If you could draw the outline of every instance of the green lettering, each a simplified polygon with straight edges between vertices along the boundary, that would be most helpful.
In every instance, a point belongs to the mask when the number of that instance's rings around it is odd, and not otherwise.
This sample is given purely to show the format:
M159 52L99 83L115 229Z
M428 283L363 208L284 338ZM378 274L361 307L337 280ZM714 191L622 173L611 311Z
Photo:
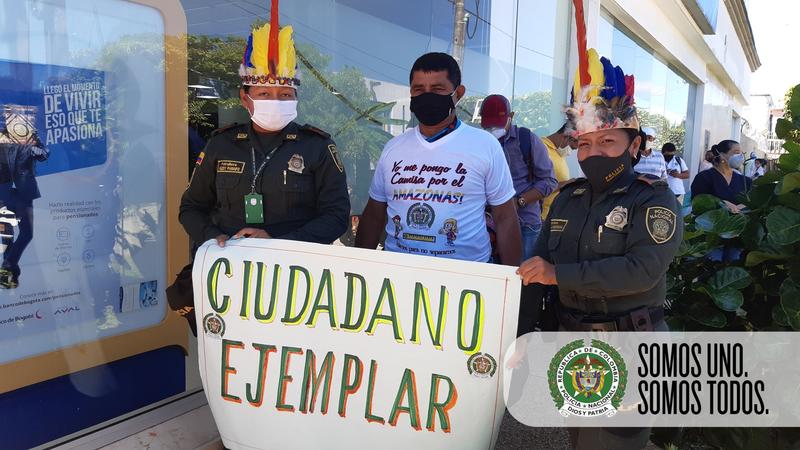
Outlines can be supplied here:
M368 303L366 280L362 275L346 272L344 276L348 279L347 300L344 321L341 325L341 329L354 332L360 331L364 326L366 319L366 311ZM356 281L360 282L360 298L358 319L353 323L353 306L355 295Z
M285 313L281 321L288 325L296 325L302 322L304 316L307 310L312 291L313 280L308 270L299 266L290 266L290 271L288 292ZM305 297L301 310L295 314L295 302L297 295L297 280L298 274L302 274L306 282Z
M433 323L433 317L430 306L430 301L428 291L421 283L417 282L415 286L415 296L413 314L414 319L413 322L411 342L416 344L420 343L419 325L421 312L424 312L428 331L434 346L438 351L442 349L441 339L442 333L445 328L446 314L449 295L445 286L441 286L438 314L435 327Z
M232 277L230 260L224 258L218 258L212 265L207 276L207 294L210 305L214 311L223 316L228 310L230 306L230 298L228 295L224 295L221 305L217 303L217 297L219 274L221 266L224 266L224 273L228 279Z
M256 343L252 343L253 348L259 351L259 363L255 395L252 394L252 385L249 383L246 384L246 397L249 403L254 406L257 407L261 406L264 396L264 387L267 369L268 367L268 360L270 353L276 352L276 347L273 345L267 345Z
M317 319L320 312L324 311L328 313L330 326L333 330L338 329L336 315L335 295L331 273L329 269L324 269L323 273L321 277L317 294L308 320L306 325L312 328L316 326ZM321 301L323 297L323 293L327 293L327 304L321 306Z
M314 412L314 407L319 389L321 380L324 376L324 385L321 410L322 415L327 414L329 402L331 382L335 360L333 352L328 352L325 357L318 373L316 371L316 360L315 355L312 350L307 350L305 367L300 404L301 413ZM311 390L310 405L309 402L309 390Z
M392 324L395 340L400 343L404 343L404 338L397 314L397 309L395 297L394 287L390 279L385 278L371 319L366 331L370 335L374 334L376 326L380 323L387 323ZM389 315L382 314L382 308L384 303L384 299L388 299L389 311Z

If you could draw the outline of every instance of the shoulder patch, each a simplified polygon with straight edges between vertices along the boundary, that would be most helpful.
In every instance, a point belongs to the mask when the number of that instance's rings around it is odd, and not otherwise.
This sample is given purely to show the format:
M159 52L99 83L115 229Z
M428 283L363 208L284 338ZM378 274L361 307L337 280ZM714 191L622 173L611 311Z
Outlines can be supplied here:
M340 173L344 173L344 167L335 144L328 144L328 150L333 160L333 161Z
M646 212L646 228L648 233L655 243L660 244L666 243L674 236L676 229L677 216L673 211L665 207L658 206L656 207L649 207Z
M587 181L587 179L583 177L579 177L572 180L568 183L563 186L561 190L567 189L568 187L575 186L582 184Z
M306 124L300 128L302 131L311 133L316 134L324 138L325 139L330 139L331 135L326 132L320 129L310 125Z
M235 123L229 125L224 127L222 127L212 132L212 136L215 136L232 130L236 129L245 125L240 123L235 122Z

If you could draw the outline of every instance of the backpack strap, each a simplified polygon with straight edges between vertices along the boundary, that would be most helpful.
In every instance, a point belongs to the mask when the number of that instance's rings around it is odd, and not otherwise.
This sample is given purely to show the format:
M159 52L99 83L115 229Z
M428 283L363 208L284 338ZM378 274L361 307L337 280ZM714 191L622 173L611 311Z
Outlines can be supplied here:
M532 141L532 133L530 129L523 127L518 127L518 137L520 141L520 146L523 158L528 168L528 180L529 182L533 180Z

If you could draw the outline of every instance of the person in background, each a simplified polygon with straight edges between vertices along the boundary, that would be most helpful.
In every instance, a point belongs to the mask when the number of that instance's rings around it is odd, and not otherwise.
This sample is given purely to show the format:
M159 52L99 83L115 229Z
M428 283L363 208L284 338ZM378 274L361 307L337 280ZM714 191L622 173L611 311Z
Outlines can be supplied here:
M693 197L704 194L712 195L721 199L729 210L734 213L740 213L745 207L737 198L743 193L750 190L752 183L750 179L733 169L741 168L744 158L739 142L732 140L724 140L713 146L711 150L714 156L713 165L713 170L706 170L697 174L691 186L691 192Z
M650 127L642 127L642 131L647 135L647 139L645 147L640 154L640 160L634 167L634 171L641 174L648 174L663 179L667 179L666 163L662 153L654 151L656 133L654 129Z
M766 159L757 159L756 162L756 169L754 174L753 179L754 180L766 174L766 165L767 163Z
M743 173L747 178L753 179L757 168L757 160L755 152L751 152L748 159L744 163L744 168Z
M682 204L685 191L685 187L683 181L689 178L689 170L683 159L675 153L677 153L676 146L672 143L667 143L662 146L661 151L667 165L667 180L672 191L675 194L679 204Z
M384 229L386 231L385 248L387 252L407 253L479 262L496 262L517 267L521 259L520 227L515 207L515 188L503 150L496 137L482 130L464 124L456 117L456 105L465 96L466 88L462 84L461 71L455 59L446 53L428 53L417 59L410 70L410 109L419 121L419 125L392 139L385 146L376 166L367 204L361 217L355 245L360 248L376 249ZM495 226L499 261L494 261L485 214L488 203ZM424 201L418 192L428 189Z
M571 150L577 150L577 140L565 133L566 125L565 123L559 130L549 136L542 139L542 141L548 150L548 154L553 165L554 174L558 184L557 189L542 201L542 221L546 220L550 207L553 201L562 187L571 181L569 167L566 159Z
M495 94L487 97L482 103L480 111L482 128L490 133L500 141L509 167L516 194L515 198L522 236L523 259L530 257L542 227L541 212L541 201L555 190L557 186L552 163L547 153L547 146L530 130L513 124L514 113L507 98L501 95Z
M699 171L700 172L710 169L714 166L713 165L712 161L714 160L714 156L712 150L707 150L704 155L704 159L700 162Z

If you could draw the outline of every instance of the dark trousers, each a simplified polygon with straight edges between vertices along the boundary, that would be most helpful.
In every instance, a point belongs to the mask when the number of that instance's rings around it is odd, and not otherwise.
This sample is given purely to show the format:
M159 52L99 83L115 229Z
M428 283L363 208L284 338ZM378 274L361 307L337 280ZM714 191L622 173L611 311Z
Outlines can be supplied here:
M20 273L19 262L25 249L29 245L33 238L33 206L21 206L14 210L19 220L18 232L16 239L10 238L3 238L3 243L7 246L3 256L3 262L2 267L10 271L17 277Z

